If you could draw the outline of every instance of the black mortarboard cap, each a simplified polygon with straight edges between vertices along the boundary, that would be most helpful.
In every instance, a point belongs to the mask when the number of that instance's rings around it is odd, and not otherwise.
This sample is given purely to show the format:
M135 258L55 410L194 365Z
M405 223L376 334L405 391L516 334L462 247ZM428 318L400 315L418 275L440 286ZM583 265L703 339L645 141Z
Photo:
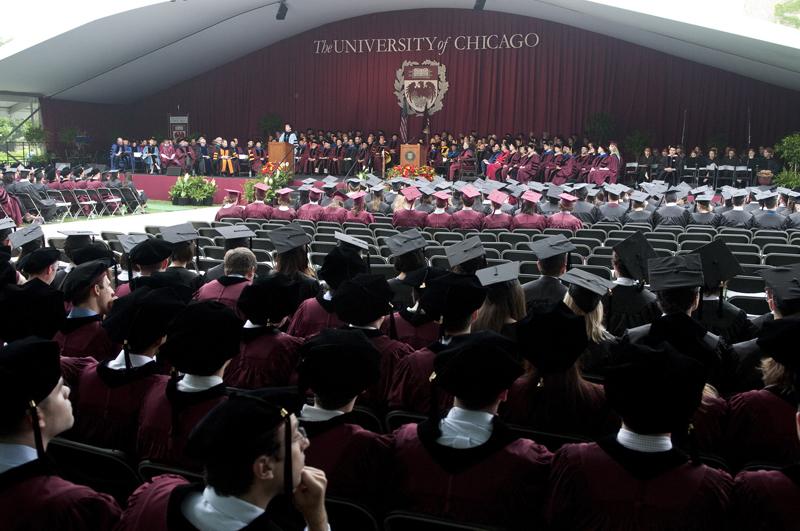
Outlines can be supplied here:
M395 257L412 252L419 249L424 249L428 243L418 229L410 229L387 238L385 241L391 252L391 256Z
M13 431L27 410L31 410L31 404L37 405L47 398L59 383L61 377L60 356L60 348L56 342L32 336L8 343L0 349L0 404L0 426L7 431Z
M16 224L13 218L7 217L2 217L4 218L0 218L0 230L3 230L12 229L16 228Z
M308 339L299 350L300 360L297 367L298 387L303 390L310 389L327 401L337 402L352 399L378 381L380 376L381 354L361 330L355 329L324 329L318 334Z
M199 238L199 233L192 224L187 222L185 223L168 227L162 227L160 231L163 239L165 241L172 244L176 244L193 241Z
M479 280L482 286L487 287L499 283L517 280L519 276L520 266L519 262L514 261L478 270L474 273Z
M487 405L512 384L524 371L518 354L517 345L505 336L492 331L481 331L463 337L451 347L440 352L434 360L434 373L432 380L443 389L454 396L469 403Z
M776 361L796 373L800 372L800 351L797 347L797 343L800 338L800 320L796 317L783 318L765 321L756 341L763 355L771 357Z
M723 240L715 240L693 251L692 254L697 254L701 257L703 273L704 283L706 289L718 289L722 282L729 280L742 273L743 271L737 259L728 248Z
M643 234L636 230L635 233L613 247L613 250L624 267L627 271L635 280L646 281L648 277L648 263L650 259L659 257L656 252Z
M779 267L767 269L759 271L760 276L765 280L765 284L772 292L773 298L781 305L800 302L800 264L796 264L789 267Z
M643 203L650 197L647 193L639 191L635 191L630 196L632 201Z
M277 324L285 317L294 313L300 303L300 283L293 280L287 275L277 272L273 272L265 276L260 276L249 285L244 288L238 300L237 306L242 315L255 324L263 325L268 323Z
M427 281L425 290L419 301L420 308L434 320L443 319L444 322L455 319L462 319L470 315L482 306L486 296L486 290L475 275L454 273L451 272Z
M159 355L179 371L185 373L206 376L213 374L228 360L233 358L239 351L241 329L243 324L229 307L217 301L206 300L189 304L171 323L167 330L167 341L160 347Z
M610 281L586 271L574 268L563 274L560 278L561 281L569 285L569 293L576 304L582 311L588 314L594 310L600 302L603 297L613 288L614 284Z
M138 244L128 253L130 262L137 265L148 266L157 264L167 259L171 256L173 249L173 245L165 240L154 238L150 238Z
M18 230L9 235L9 239L11 250L15 249L40 238L43 238L44 234L40 225L36 224Z
M58 261L61 254L59 250L54 248L39 248L20 258L16 265L18 269L26 273L37 273L45 269Z
M702 262L700 256L696 254L687 254L650 259L648 263L650 288L654 291L661 291L679 288L698 287L704 286Z
M311 238L305 231L301 225L297 223L291 223L268 232L269 237L273 244L277 253L282 254L307 244L311 242Z
M338 231L334 234L336 240L340 242L345 245L349 245L359 250L369 250L369 244L365 241Z
M8 312L4 319L0 320L0 337L7 342L33 335L47 339L52 338L61 327L66 316L63 293L50 286L40 282L27 282L21 285L10 283L0 292L0 307L7 308L14 308L14 312Z
M256 233L246 225L240 224L229 226L224 226L214 227L217 231L224 239L229 240L242 239L256 237Z
M461 242L445 247L446 256L450 267L454 267L468 261L485 255L485 251L480 239L476 237L471 237Z
M575 245L563 235L559 234L538 240L529 244L530 248L535 254L538 260L543 260L557 255L569 253L577 249Z
M73 297L80 291L90 286L100 275L105 274L108 269L114 265L112 261L105 259L91 261L77 266L70 271L65 278L62 287L65 300L72 301Z
M391 301L395 297L384 275L360 274L349 280L344 281L336 290L332 300L335 313L341 321L358 326L365 326L388 314L392 310Z
M128 254L139 244L145 241L150 238L145 234L131 234L129 235L119 235L117 238L120 243L122 247L124 252Z
M586 330L585 317L577 315L561 301L553 305L541 306L534 306L531 310L516 326L516 335L521 354L532 363L541 374L562 373L572 367L587 347L588 341Z
M319 278L323 280L334 290L343 282L354 277L359 274L368 272L368 268L367 264L357 251L349 247L338 246L329 252L325 257L322 265L318 272Z
M99 241L95 241L86 246L76 249L71 252L71 259L76 266L93 260L106 259L116 261L114 253L105 242Z

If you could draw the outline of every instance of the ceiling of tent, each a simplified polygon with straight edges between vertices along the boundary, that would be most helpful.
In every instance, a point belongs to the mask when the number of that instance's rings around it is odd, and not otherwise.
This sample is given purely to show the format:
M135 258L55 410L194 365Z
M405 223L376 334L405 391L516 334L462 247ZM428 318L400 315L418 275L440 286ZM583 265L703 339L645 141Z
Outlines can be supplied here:
M175 0L147 5L99 18L26 48L0 60L0 90L70 100L97 103L131 103L281 40L325 24L361 15L402 9L443 8L472 9L475 0L377 0L358 4L350 0L287 0L288 13L284 21L275 20L279 2L273 0ZM741 19L714 18L712 28L699 25L697 18L673 16L654 7L642 12L644 2L589 0L487 0L484 9L549 20L606 35L794 90L800 90L800 31L753 19L745 28Z

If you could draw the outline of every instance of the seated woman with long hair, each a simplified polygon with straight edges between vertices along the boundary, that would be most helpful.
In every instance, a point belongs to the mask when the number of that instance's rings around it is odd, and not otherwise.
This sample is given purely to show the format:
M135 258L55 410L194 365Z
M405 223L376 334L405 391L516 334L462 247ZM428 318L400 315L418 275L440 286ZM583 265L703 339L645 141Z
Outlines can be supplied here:
M515 339L515 324L525 316L526 305L524 292L518 279L519 267L518 261L477 271L476 275L487 290L486 298L482 306L478 311L472 327L473 332L484 330L491 330L505 335L511 339Z
M345 222L361 223L368 225L374 222L374 217L370 212L366 210L364 197L366 196L366 193L362 191L348 193L348 197L352 199L352 208L346 213Z
M291 280L299 283L298 298L300 302L307 299L315 297L320 289L319 283L315 273L308 260L307 245L302 245L283 253L276 253L275 258L275 266L274 271L286 275Z

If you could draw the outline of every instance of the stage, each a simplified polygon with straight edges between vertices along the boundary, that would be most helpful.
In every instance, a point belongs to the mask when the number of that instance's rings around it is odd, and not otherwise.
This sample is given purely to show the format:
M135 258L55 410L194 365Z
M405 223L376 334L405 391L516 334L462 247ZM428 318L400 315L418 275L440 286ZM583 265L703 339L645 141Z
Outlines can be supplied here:
M179 177L175 176L152 174L133 174L131 177L137 189L144 191L148 198L159 200L170 200L169 191ZM243 190L244 183L251 178L247 177L213 177L216 181L218 188L213 201L214 204L221 204L226 194L225 189L230 189Z

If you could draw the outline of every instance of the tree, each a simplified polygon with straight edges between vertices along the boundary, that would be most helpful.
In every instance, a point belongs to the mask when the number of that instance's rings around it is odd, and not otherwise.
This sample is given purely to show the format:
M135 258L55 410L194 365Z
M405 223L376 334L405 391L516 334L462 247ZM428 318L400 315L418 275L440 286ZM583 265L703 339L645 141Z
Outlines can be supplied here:
M784 167L783 171L776 177L776 184L794 189L800 187L800 132L785 137L775 145L775 151L782 159Z
M277 131L282 131L285 122L280 116L274 113L269 113L261 118L259 122L259 126L264 136L265 141L272 137Z

